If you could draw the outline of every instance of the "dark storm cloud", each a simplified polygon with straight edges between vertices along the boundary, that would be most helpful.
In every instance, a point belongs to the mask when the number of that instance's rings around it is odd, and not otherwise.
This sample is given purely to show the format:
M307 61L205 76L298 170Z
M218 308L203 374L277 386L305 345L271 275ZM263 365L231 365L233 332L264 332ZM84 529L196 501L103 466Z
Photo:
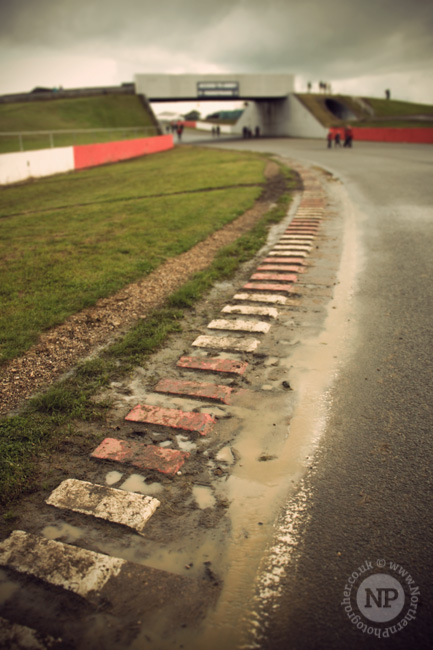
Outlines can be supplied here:
M90 40L112 40L112 45L116 46L117 40L144 44L150 41L154 42L160 39L188 40L190 32L207 25L209 10L204 3L197 0L188 0L182 4L171 0L123 0L53 0L0 0L0 37L7 39L11 42L66 44L79 41L84 43ZM223 0L209 7L214 21L218 21L229 11L232 4L229 0Z
M399 71L426 68L431 65L433 56L433 3L429 0L300 0L217 0L210 2L199 0L115 0L0 0L0 41L13 46L52 48L65 51L71 48L97 48L116 57L121 56L122 48L136 49L157 48L172 56L183 55L200 62L217 65L232 71L277 71L326 74L328 78L387 71Z

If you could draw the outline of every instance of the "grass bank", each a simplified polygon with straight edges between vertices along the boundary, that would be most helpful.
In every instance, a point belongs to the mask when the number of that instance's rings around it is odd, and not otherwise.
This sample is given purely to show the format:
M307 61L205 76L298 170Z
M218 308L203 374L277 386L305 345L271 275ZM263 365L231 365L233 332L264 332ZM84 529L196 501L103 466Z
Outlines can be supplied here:
M127 335L96 357L81 364L71 376L55 385L45 393L31 400L22 415L6 418L0 422L0 485L1 503L6 507L22 493L44 487L45 475L36 471L42 460L49 467L50 454L61 451L88 453L89 445L95 446L99 441L93 433L80 434L86 421L104 421L109 404L93 399L100 389L130 372L134 366L144 364L149 356L163 345L169 343L169 337L180 331L183 322L187 321L189 310L212 286L215 282L232 277L242 263L251 258L265 242L270 225L278 222L286 215L295 179L286 171L287 189L274 208L249 232L230 245L221 250L212 264L168 298L164 308L157 310L130 330ZM13 509L9 509L3 516L5 520L13 519Z
M395 117L402 116L425 115L433 115L433 106L428 104L415 103L398 100L388 100L380 98L366 98L366 100L373 108L376 117Z
M144 137L144 132L149 137L156 134L152 117L136 95L108 95L90 97L72 98L5 104L0 104L0 132L15 132L77 130L88 129L111 129L135 127L148 130L135 133L127 131L123 132L119 131L69 134L54 133L54 146L62 146L119 140L134 137ZM50 147L49 135L23 135L24 150L42 149ZM0 154L20 150L18 136L0 136Z
M364 103L371 106L374 112L373 116L353 97L342 95L324 95L312 93L303 93L297 95L300 100L324 127L341 126L347 122L357 127L392 127L413 128L431 126L431 121L415 119L417 115L433 116L433 106L395 100L389 100L377 98L362 98ZM329 108L326 104L326 100L333 100L350 111L357 118L349 119L338 118Z
M265 160L258 155L183 147L168 152L123 163L45 179L0 189L0 364L19 355L35 343L40 333L62 322L70 315L121 289L125 285L147 275L168 258L184 252L247 210L260 195L264 178Z

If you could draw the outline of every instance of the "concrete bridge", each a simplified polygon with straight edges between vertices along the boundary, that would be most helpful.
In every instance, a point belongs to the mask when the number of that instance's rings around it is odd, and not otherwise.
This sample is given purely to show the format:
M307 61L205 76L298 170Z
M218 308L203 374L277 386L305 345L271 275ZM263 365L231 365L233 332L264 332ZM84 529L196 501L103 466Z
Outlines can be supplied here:
M135 83L136 93L144 95L150 102L199 101L244 100L247 104L242 116L236 125L236 131L242 133L243 128L247 127L253 132L258 128L263 136L325 137L327 131L300 102L294 92L294 75L290 74L188 74L174 75L152 74L135 74Z

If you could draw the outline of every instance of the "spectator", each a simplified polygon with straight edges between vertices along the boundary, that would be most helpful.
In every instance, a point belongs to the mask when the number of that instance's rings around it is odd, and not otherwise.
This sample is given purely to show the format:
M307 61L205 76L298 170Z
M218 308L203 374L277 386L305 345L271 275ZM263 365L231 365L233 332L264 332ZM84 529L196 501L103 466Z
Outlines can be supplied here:
M352 148L353 137L353 133L352 129L349 125L345 127L344 136L344 147Z

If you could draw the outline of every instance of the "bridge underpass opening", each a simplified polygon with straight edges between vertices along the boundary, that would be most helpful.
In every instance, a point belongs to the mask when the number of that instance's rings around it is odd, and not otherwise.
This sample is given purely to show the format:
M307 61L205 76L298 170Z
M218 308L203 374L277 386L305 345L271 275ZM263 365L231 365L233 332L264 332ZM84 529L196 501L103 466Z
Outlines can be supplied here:
M236 101L224 100L220 101L212 100L199 100L195 101L182 101L160 102L151 101L150 103L156 116L162 116L162 120L169 120L171 115L173 120L183 118L190 113L196 112L199 117L193 117L188 119L197 120L203 120L217 113L224 113L236 111L242 111L246 108L244 101Z
M327 98L325 101L325 105L328 110L336 117L342 120L357 120L356 115L343 103L335 99Z

